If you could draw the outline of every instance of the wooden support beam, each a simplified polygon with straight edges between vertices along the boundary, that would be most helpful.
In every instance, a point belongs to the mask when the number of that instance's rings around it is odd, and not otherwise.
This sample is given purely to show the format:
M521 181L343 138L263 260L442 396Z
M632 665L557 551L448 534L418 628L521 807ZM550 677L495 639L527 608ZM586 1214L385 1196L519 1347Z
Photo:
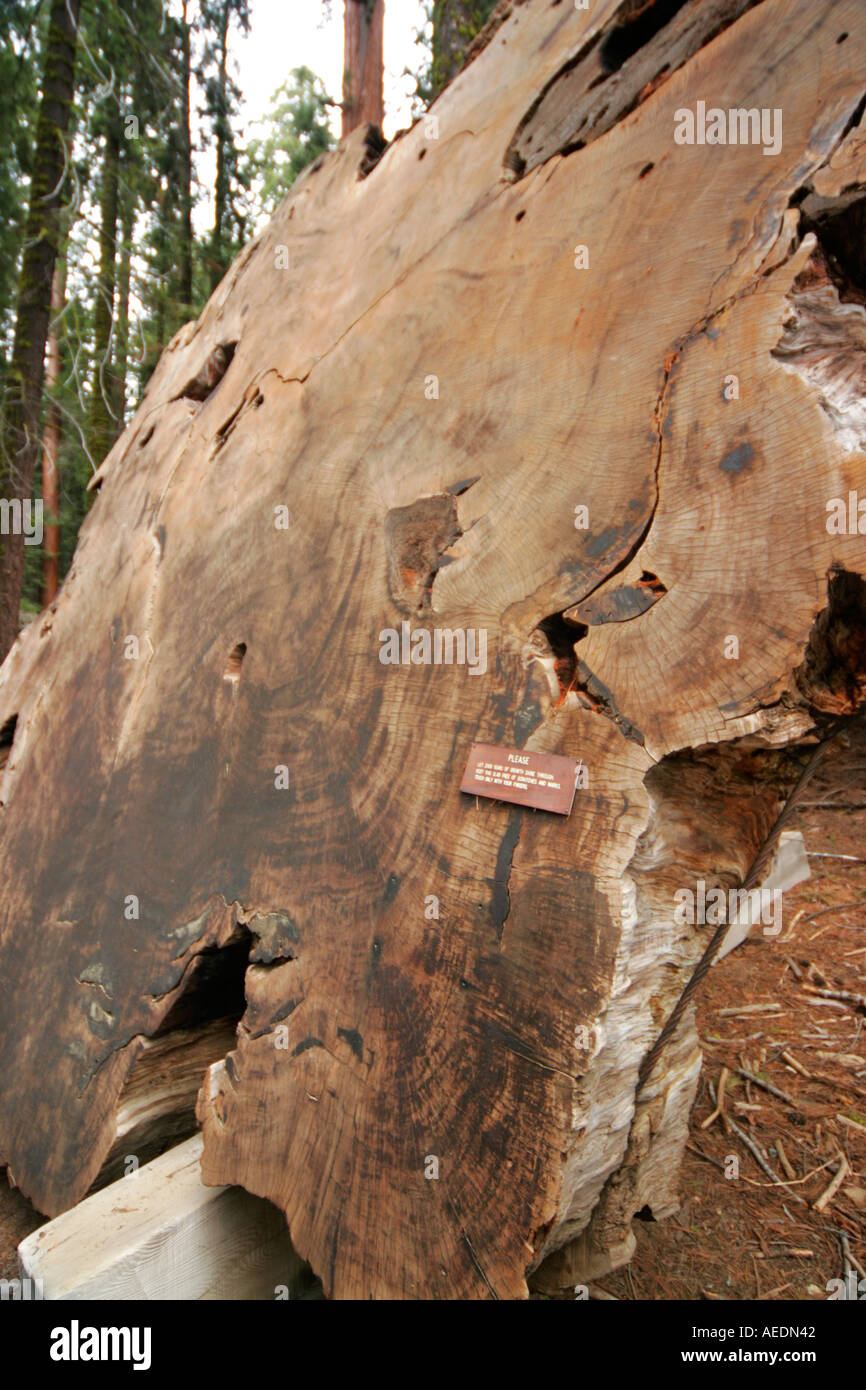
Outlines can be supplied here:
M201 1134L196 1135L125 1178L101 1190L27 1237L18 1247L21 1277L41 1280L44 1298L59 1301L102 1300L257 1300L315 1296L315 1280L291 1244L282 1213L270 1203L236 1187L205 1187L200 1177Z

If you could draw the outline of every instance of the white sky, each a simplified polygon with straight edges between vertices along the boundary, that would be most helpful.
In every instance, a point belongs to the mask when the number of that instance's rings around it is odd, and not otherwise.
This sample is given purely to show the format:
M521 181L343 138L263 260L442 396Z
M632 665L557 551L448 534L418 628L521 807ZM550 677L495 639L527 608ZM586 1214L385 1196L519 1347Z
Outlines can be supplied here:
M331 0L331 23L323 23L323 0L251 0L251 32L245 39L234 32L231 48L239 71L238 81L245 98L242 117L245 127L266 113L272 94L294 68L305 64L321 77L330 95L339 101L342 81L343 43L343 0ZM424 25L424 8L420 0L385 0L384 62L385 68L385 134L390 139L399 127L409 124L411 80L403 77L404 68L417 69L424 56L414 43L414 31ZM338 128L339 113L333 115Z
M269 110L273 94L296 67L307 66L323 80L327 92L336 101L340 100L342 84L344 0L331 0L332 19L325 23L323 0L250 0L250 33L244 37L235 26L230 33L230 67L243 96L240 113L234 125L240 145L261 132L256 124ZM425 49L415 44L415 32L426 23L423 0L385 0L384 49L385 136L390 140L398 129L411 123L411 96L415 81L403 71L415 72L425 60ZM193 214L196 232L203 236L213 220L212 190L216 169L211 149L199 148L195 159L200 197ZM196 111L200 101L194 90L193 99L194 140L201 146L208 140ZM331 122L335 135L340 136L340 111L334 107L331 112Z
M272 95L295 67L306 66L321 77L330 96L339 101L342 85L344 0L331 0L331 20L325 23L323 0L250 0L250 33L244 37L234 25L230 34L230 68L243 96L240 114L233 124L240 146L259 132L255 124L269 111ZM425 25L425 8L421 0L385 0L384 56L385 134L388 139L411 121L411 96L415 81L403 71L415 72L425 59L426 51L415 43L415 31ZM208 147L209 134L199 114L203 97L194 80L192 94L192 118L198 198L192 215L197 235L207 236L213 220L214 151ZM82 263L91 274L95 272L95 243L84 249ZM133 289L131 305L133 320L140 317L143 309ZM334 132L339 136L340 112L335 107L330 116ZM191 19L198 12L196 0L188 7ZM175 0L173 10L179 14L179 2Z

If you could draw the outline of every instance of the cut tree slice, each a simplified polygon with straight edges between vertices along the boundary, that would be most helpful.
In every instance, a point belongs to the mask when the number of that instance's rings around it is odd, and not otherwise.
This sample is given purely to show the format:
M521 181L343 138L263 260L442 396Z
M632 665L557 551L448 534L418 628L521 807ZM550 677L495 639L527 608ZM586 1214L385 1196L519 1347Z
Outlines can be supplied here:
M861 0L575 6L513 0L466 71L374 164L362 129L307 171L192 324L169 345L130 426L101 466L73 567L55 607L23 635L0 672L0 730L12 731L0 791L0 980L0 1157L40 1209L55 1214L83 1197L114 1142L117 1100L142 1043L165 1023L203 953L250 936L238 1041L201 1090L205 1181L240 1184L284 1210L294 1243L336 1298L524 1298L529 1274L564 1283L628 1257L635 1212L670 1213L701 1055L686 1011L638 1095L638 1076L713 929L674 921L675 892L703 879L736 886L761 849L824 715L850 716L866 696L866 537L829 524L831 502L863 488L863 453L850 447L860 414L838 383L863 381L852 236L839 233L866 182L863 116L866 20ZM568 817L460 794L469 749L479 743L579 759L586 777ZM686 111L703 134L717 110L737 143L682 143ZM552 137L579 94L582 126ZM811 313L823 324L819 343L796 328ZM820 312L802 301L820 283Z

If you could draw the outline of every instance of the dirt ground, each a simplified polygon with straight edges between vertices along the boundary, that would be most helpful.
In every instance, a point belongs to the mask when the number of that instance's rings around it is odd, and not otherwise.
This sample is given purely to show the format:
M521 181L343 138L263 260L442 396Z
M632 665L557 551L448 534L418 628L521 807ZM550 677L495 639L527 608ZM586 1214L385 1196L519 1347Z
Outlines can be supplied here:
M812 878L785 894L782 934L747 941L710 972L697 994L697 1019L704 1050L704 1064L680 1179L681 1208L677 1216L664 1222L636 1221L637 1251L630 1265L593 1285L592 1296L625 1300L739 1299L788 1300L826 1299L828 1282L852 1270L854 1281L866 1278L866 733L861 732L825 764L810 784L791 826L803 830ZM44 1219L0 1178L0 1278L17 1274L16 1244ZM723 1114L707 1124L715 1111L722 1068L728 1071ZM835 1181L840 1159L848 1166L836 1190L819 1211L814 1205ZM725 1177L731 1155L738 1160L739 1176ZM763 1170L755 1150L763 1160L783 1186Z
M826 1300L828 1280L843 1278L847 1267L858 1282L866 1271L866 739L861 732L814 776L789 827L803 831L812 877L783 895L783 930L777 938L755 935L713 968L699 989L696 1011L704 1062L679 1184L682 1205L677 1216L664 1222L636 1221L637 1251L629 1266L600 1281L592 1292L624 1299ZM841 1156L849 1167L833 1197L818 1211L814 1205L834 1180ZM715 1112L720 1076L726 1066L725 1116L707 1123ZM744 1070L785 1094L785 1100L742 1076ZM746 1141L756 1147L784 1188L764 1171ZM730 1156L738 1158L739 1178L726 1178L724 1168Z

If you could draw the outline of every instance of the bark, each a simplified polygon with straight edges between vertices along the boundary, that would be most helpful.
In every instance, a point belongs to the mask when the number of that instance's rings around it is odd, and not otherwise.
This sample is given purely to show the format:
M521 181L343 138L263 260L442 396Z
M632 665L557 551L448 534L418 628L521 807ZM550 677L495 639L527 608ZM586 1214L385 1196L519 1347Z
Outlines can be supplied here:
M192 149L190 103L191 61L191 40L187 0L184 0L181 30L182 48L181 167L181 239L179 253L179 294L183 320L192 316L193 286L192 172Z
M553 1287L598 1275L629 1256L635 1213L670 1214L701 1060L691 1005L655 1049L713 931L675 915L680 890L750 881L809 750L866 700L866 549L856 506L866 428L859 222L866 190L866 20L857 0L785 0L693 6L580 10L529 0L506 9L493 39L437 102L438 140L420 122L371 165L363 129L302 175L271 223L238 259L198 320L174 335L134 417L93 481L101 489L55 612L27 631L0 674L0 738L12 743L0 788L0 978L17 981L0 1002L0 1158L39 1208L52 1214L83 1196L113 1144L120 1091L143 1045L179 1006L202 954L244 949L245 1006L233 1050L202 1079L205 1181L241 1184L284 1210L294 1244L336 1298L522 1298L530 1277ZM586 775L567 818L460 794L462 771L476 742L578 758ZM676 142L677 114L713 95L784 113L782 148ZM486 662L382 661L383 636L408 624L416 659L437 634L485 634Z
M116 323L114 333L114 356L112 410L114 415L113 438L119 437L125 427L126 397L129 351L129 308L131 281L132 240L135 215L134 207L129 203L124 209L122 220L122 233L117 282L117 300Z
M224 0L219 22L218 41L218 109L215 124L216 148L216 170L214 194L214 222L211 236L210 253L211 266L210 283L212 291L216 289L226 270L225 235L225 222L228 199L228 174L226 160L226 148L230 133L227 117L227 75L228 33L231 11L230 0Z
M53 602L59 587L60 505L59 455L62 436L62 417L59 404L50 397L46 415L43 436L42 465L42 494L45 518L43 545L43 583L41 599L44 608ZM61 370L62 356L59 323L65 304L66 272L67 263L64 256L56 263L52 282L51 323L48 340L45 373L45 386L49 396L58 386Z
M29 496L41 439L40 415L44 377L44 358L49 326L52 282L58 247L66 161L65 144L72 106L80 0L53 0L50 13L44 75L36 136L36 149L18 295L15 334L2 413L2 446L0 450L0 499L25 499ZM0 661L4 658L17 635L24 552L24 536L20 533L0 534Z
M381 128L384 116L383 83L383 52L384 0L345 0L343 97L342 106L342 136L362 125L371 124Z
M116 347L114 339L117 264L117 235L119 200L120 125L117 113L112 112L106 129L100 186L99 274L97 279L94 312L94 363L89 426L89 444L93 459L102 461L116 434L113 402L116 396L114 352Z

